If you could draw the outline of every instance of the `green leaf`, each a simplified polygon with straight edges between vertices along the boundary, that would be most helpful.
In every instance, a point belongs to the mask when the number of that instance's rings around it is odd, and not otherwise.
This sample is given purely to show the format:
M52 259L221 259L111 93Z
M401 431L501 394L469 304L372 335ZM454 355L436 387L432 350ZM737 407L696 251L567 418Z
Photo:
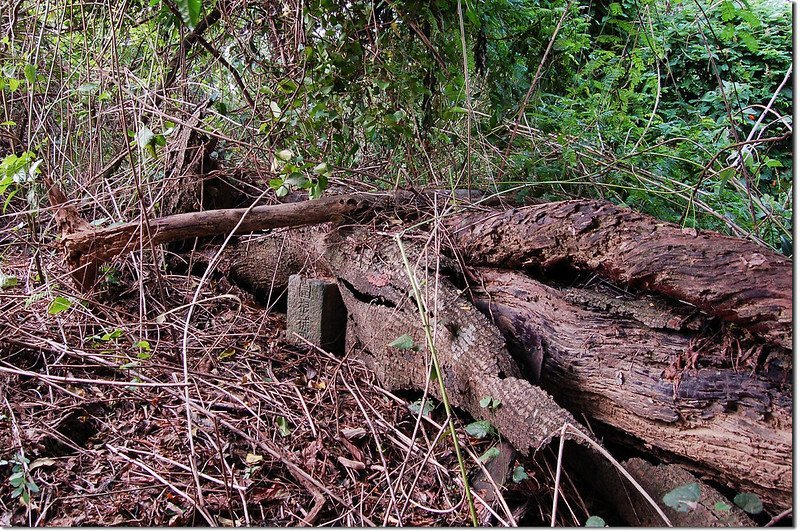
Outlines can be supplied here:
M154 133L146 126L142 126L137 132L134 137L133 143L139 146L139 148L143 149L150 145L154 138Z
M135 344L135 347L139 348L141 350L149 352L151 349L150 343L146 340L141 340Z
M328 166L327 164L323 162L315 166L312 170L315 174L321 175L327 173L328 171Z
M585 527L605 527L606 525L605 521L601 518L597 516L590 516L586 522Z
M140 362L136 361L131 362L120 365L119 369L123 370L127 370L132 369L138 366Z
M465 427L465 431L471 436L478 438L483 438L490 434L494 434L495 430L491 423L484 420L472 422Z
M8 86L10 91L12 92L16 91L19 88L21 81L15 78L9 78L8 81Z
M522 466L518 466L514 468L512 475L512 479L514 483L519 483L529 478L529 477L525 470Z
M26 80L28 84L33 85L36 80L36 76L37 72L36 66L31 64L26 64L24 68L24 72Z
M27 488L30 492L34 493L38 493L40 490L38 486L35 482L31 480L26 483Z
M415 348L415 344L413 339L409 334L404 334L387 345L390 347L394 347L399 349L408 350Z
M483 463L487 463L499 456L500 452L497 447L492 447L486 451L479 459Z
M679 512L687 513L695 508L700 498L700 485L697 483L690 483L676 488L664 495L662 499L665 505Z
M722 501L717 501L714 506L714 510L718 512L729 512L732 507L728 504Z
M733 503L749 514L757 514L763 512L763 505L761 500L756 494L750 493L738 493L734 498Z
M422 411L424 415L428 415L436 408L436 404L430 399L426 399L424 407ZM419 414L422 403L421 399L409 404L409 410L415 414Z
M67 299L61 296L57 296L50 304L47 310L48 314L54 315L59 313L65 310L69 309L72 303Z
M502 403L501 401L490 396L484 396L480 401L480 406L487 409L494 410L500 407Z
M1 272L0 273L0 288L5 289L14 287L18 285L18 277L11 275L7 275Z
M292 432L290 428L288 422L284 416L278 416L275 421L277 427L281 436L285 437L289 436Z
M191 29L195 28L199 21L202 5L201 0L176 0L176 4L180 13L181 13L183 19Z

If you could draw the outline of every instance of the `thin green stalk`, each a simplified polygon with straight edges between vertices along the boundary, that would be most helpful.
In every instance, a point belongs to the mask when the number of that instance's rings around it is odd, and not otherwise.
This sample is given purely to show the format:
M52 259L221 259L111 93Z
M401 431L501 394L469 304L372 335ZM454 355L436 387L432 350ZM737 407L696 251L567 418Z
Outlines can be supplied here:
M414 293L419 313L425 332L427 345L430 351L432 360L448 422L449 431L452 438L461 475L465 490L466 498L474 528L479 527L477 515L468 480L466 468L455 429L452 412L447 393L441 375L440 367L433 340L430 324L417 281L409 262L402 242L398 233L395 239L400 250L401 256Z

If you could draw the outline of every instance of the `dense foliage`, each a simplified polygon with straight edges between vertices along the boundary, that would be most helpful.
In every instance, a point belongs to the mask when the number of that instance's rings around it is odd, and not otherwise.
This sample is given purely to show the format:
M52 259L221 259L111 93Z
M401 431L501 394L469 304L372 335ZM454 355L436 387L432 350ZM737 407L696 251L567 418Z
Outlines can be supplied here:
M37 172L19 165L20 158L45 161L43 168L97 209L97 198L128 186L136 192L117 199L117 212L93 213L118 221L125 207L148 210L159 202L169 135L201 105L210 105L202 124L206 132L221 139L212 155L227 164L257 166L270 176L264 180L282 193L294 187L309 189L313 198L323 193L329 178L356 180L363 186L473 186L547 198L598 196L692 227L704 227L746 236L791 254L792 180L791 5L783 0L697 2L693 0L543 1L511 0L273 1L217 0L135 0L124 4L19 2L2 38L2 156L7 156L0 191L34 191ZM103 168L131 144L133 152L108 174Z

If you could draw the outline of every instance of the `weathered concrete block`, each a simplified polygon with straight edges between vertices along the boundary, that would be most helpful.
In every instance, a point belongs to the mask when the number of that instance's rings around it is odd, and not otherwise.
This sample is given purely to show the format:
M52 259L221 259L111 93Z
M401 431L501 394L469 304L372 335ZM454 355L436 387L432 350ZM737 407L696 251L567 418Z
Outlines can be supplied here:
M344 354L347 311L342 300L336 283L328 280L310 279L296 274L289 277L287 302L287 340L294 344L305 345L292 334L296 333L311 343L336 354Z

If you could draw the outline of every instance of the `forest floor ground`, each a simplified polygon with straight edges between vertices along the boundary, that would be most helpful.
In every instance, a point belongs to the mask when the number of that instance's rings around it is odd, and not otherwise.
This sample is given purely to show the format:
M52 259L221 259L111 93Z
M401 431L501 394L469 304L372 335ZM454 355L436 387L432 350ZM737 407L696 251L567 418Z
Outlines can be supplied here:
M107 271L102 289L88 296L77 296L55 252L40 261L51 282L37 283L36 259L21 250L5 255L4 274L17 277L18 286L2 289L0 322L5 336L0 343L0 450L0 526L106 526L207 525L209 518L220 525L286 526L307 524L351 526L379 525L456 526L471 524L452 442L442 425L444 417L441 406L421 418L409 407L420 395L400 397L381 388L354 352L339 358L312 347L285 342L283 313L270 311L224 279L212 279L197 291L199 276L159 275L145 266L143 280L134 280L127 269ZM475 502L482 524L549 525L555 474L557 444L529 460L511 465L525 469L527 479L507 482L491 507ZM567 478L562 480L561 525L580 525L586 512L603 515L603 507ZM462 415L457 423L471 478L479 473L478 457L497 443L497 439L469 437L462 428L472 420ZM12 478L19 470L31 485L29 505L23 504ZM185 327L188 304L200 300ZM70 303L62 309L52 303L59 297ZM162 304L177 311L161 315Z

